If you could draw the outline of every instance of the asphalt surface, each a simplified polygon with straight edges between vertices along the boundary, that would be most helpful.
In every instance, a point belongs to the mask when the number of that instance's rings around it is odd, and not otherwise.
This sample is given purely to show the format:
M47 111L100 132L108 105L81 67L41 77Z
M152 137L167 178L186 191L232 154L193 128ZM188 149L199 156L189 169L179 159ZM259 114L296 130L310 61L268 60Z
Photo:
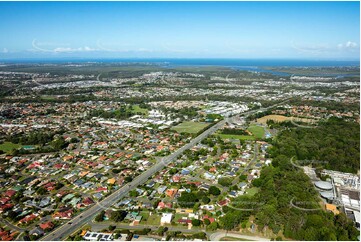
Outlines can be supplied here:
M244 235L233 232L225 232L221 231L223 232L216 232L210 235L210 240L213 241L220 241L221 238L225 237L229 237L238 238L243 240L256 241L269 241L271 240L266 238L255 236Z
M116 191L107 197L102 201L96 204L58 228L47 235L41 238L42 241L57 241L62 240L83 226L91 221L93 217L101 211L108 208L120 199L126 196L128 192L135 188L139 185L144 183L153 175L165 167L184 152L194 146L206 137L214 132L224 125L225 120L223 120L208 129L172 154L163 158L160 162L157 163L149 169L141 174L137 177L131 182Z
M165 167L185 151L191 148L201 141L209 135L213 133L223 126L226 122L227 118L226 118L211 127L198 136L182 147L170 155L165 157L159 162L146 171L141 174L137 177L130 183L122 187L98 203L83 212L40 239L42 241L57 241L66 239L70 235L82 227L82 226L91 222L93 217L101 211L106 209L112 206L116 202L120 199L126 196L128 192L135 188L139 185L144 183L153 175ZM264 111L275 106L276 106L281 104L289 100L284 101L266 108L263 108L256 110L249 111L241 114L238 116L246 116L260 111Z
M190 230L186 226L182 227L176 226L166 225L164 226L168 228L168 231L179 231L183 233L196 233L203 232L207 234L208 238L212 241L220 241L220 239L227 236L237 238L239 238L243 240L262 241L269 241L269 239L261 237L250 235L246 235L235 232L219 231L213 232L215 231L207 231L204 229L198 228L193 226ZM141 230L145 228L148 228L153 230L157 230L160 226L150 225L139 225L135 226L125 225L120 225L116 224L116 229L127 229L132 230L136 228L137 229ZM94 230L99 231L103 229L108 229L109 225L115 225L114 223L105 223L101 222L103 223L98 223L90 224L90 225Z

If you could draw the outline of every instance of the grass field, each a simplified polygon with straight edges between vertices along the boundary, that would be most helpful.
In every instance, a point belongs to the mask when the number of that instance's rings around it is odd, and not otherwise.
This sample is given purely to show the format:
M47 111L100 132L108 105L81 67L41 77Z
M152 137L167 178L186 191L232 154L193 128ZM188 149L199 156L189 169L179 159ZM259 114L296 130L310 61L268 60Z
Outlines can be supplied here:
M261 139L264 137L265 133L265 132L264 128L256 125L250 125L247 130L251 133L253 134L251 135L241 135L223 134L219 134L217 135L223 139L231 139L248 140L252 140Z
M148 115L148 110L146 109L140 108L139 105L134 105L132 106L133 108L133 112L135 113L139 113L139 112L144 114L147 115Z
M248 188L244 191L246 191L248 196L254 196L259 190L259 188L255 187L251 187L253 188Z
M45 100L50 101L56 100L56 97L55 96L47 95L43 95L42 94L41 99Z
M182 123L172 128L174 130L178 132L179 133L183 133L181 132L188 133L197 133L209 125L210 124L195 122L182 122Z
M9 151L15 148L16 149L21 147L21 145L12 143L10 142L5 142L2 144L0 144L0 150L3 150L5 152Z
M141 217L142 215L142 219L143 221L146 220L144 221L148 220L149 216L149 212L145 211L141 211L143 212L140 212Z
M161 216L160 216L156 214L151 214L153 215L149 216L146 222L143 222L149 225L160 225Z
M264 136L265 135L265 131L263 127L255 125L251 125L248 127L248 131L250 131L256 139L262 139Z
M220 134L217 136L219 136L223 139L232 139L247 140L255 140L255 137L254 136L244 135L238 135L224 134Z

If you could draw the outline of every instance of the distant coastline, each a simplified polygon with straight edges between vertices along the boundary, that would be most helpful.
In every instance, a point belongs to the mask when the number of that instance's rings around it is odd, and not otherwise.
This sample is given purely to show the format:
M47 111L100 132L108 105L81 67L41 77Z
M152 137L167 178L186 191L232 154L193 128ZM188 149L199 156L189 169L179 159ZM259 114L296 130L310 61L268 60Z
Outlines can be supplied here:
M320 60L298 59L251 59L203 58L51 58L26 58L22 59L4 59L0 60L0 64L35 64L37 63L42 64L51 63L55 64L72 63L121 63L155 64L163 66L218 66L236 68L245 68L250 69L260 67L334 67L348 67L346 66L355 67L360 66L360 61L350 60Z

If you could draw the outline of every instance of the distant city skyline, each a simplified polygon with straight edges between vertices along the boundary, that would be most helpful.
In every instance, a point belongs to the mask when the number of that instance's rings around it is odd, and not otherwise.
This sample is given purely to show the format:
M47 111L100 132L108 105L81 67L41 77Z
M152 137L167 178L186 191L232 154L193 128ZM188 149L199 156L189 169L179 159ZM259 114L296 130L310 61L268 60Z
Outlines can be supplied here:
M2 20L0 27L2 35L0 39L0 59L23 58L185 58L269 58L359 60L360 50L360 3L356 2L0 2L0 16Z

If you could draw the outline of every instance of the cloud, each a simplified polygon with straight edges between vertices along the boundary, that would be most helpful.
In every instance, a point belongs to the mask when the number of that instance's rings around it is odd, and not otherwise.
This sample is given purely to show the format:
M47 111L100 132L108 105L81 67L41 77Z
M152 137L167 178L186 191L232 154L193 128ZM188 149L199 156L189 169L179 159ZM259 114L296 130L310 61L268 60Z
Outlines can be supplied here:
M323 53L326 53L332 50L327 44L307 45L302 45L302 46L297 44L293 41L291 41L291 47L296 50L303 53L308 53L316 55Z
M3 53L9 53L9 50L7 48L3 48L2 54Z
M43 45L39 43L38 44L36 39L35 38L32 42L32 47L35 48L30 51L34 51L47 52L53 53L57 53L72 52L87 52L94 51L98 51L101 49L97 49L86 46L77 48L65 47L56 47L52 49L46 49L38 45ZM47 45L49 45L48 42Z
M345 42L347 43L341 43L337 45L338 50L341 51L348 51L353 52L357 50L358 50L358 46L357 43L350 41Z
M345 43L341 43L336 46L340 49L345 49L350 50L357 49L358 47L357 43L350 41L349 41Z
M48 52L53 52L53 50L50 50L42 48L38 46L37 41L36 39L33 39L32 43L32 47L33 47L35 51Z

